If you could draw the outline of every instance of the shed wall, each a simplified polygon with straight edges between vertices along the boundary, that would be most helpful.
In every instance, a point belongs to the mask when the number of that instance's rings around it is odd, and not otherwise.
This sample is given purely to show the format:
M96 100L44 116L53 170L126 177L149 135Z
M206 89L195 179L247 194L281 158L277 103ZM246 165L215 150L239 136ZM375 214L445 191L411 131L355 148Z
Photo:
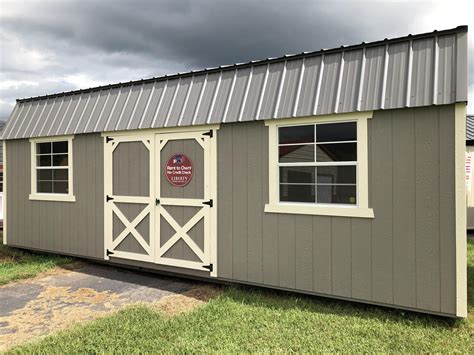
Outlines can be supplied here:
M97 134L79 135L73 139L73 163L75 203L54 201L38 201L28 200L31 188L31 143L27 140L13 140L7 142L8 180L7 190L8 244L22 247L95 258L103 258L103 244L104 221L103 200L104 193L103 186L103 145L101 136Z
M263 122L222 125L218 135L218 276L226 279L311 292L430 311L453 314L456 310L456 291L454 155L454 106L432 107L377 111L369 122L369 205L374 209L375 219L368 219L264 213L264 206L268 201L268 134Z
M282 288L456 315L456 284L454 149L454 105L417 108L377 111L369 122L369 206L374 209L375 219L295 215L264 213L264 206L268 199L268 128L261 122L222 124L218 134L218 278ZM8 163L8 191L8 244L94 258L103 258L103 152L102 139L99 134L76 135L74 142L74 191L77 203L30 201L30 143L26 140L12 140L7 142ZM203 276L207 273L112 258L112 262Z

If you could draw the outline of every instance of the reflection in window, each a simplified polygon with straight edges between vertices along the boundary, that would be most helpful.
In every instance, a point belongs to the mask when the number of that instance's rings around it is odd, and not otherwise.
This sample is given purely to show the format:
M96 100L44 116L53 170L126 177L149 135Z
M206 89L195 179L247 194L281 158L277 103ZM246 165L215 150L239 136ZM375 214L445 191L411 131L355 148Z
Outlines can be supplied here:
M342 123L333 123L280 127L278 133L280 201L285 202L301 202L310 203L355 205L357 192L357 127L356 122L346 122Z

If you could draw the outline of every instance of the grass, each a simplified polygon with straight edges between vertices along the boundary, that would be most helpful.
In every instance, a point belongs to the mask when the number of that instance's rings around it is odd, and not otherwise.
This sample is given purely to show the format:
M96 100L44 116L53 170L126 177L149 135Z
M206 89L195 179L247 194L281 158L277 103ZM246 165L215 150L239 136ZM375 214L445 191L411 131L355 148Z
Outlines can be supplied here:
M36 254L8 247L3 244L3 236L0 232L0 286L12 281L33 277L42 272L47 271L56 266L65 264L71 261L71 259L57 256L49 256Z
M469 305L470 317L465 320L457 320L346 302L286 294L278 292L232 287L228 288L217 298L190 313L172 317L167 317L145 306L137 306L123 310L114 315L48 337L38 342L15 348L13 352L68 353L118 352L122 353L155 352L165 353L186 352L322 352L451 352L474 353L474 241L470 240L468 245Z

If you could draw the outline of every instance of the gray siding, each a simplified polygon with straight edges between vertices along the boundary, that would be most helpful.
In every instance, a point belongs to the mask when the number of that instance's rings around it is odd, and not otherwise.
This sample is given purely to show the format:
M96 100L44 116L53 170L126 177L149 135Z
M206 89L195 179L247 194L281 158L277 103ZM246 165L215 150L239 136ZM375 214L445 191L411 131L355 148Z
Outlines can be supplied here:
M103 259L103 235L104 229L103 222L104 218L103 203L103 145L101 136L97 134L75 136L73 141L74 191L76 202L29 201L30 185L30 144L28 140L15 140L7 142L8 180L8 203L7 207L8 221L8 244L22 247Z
M375 214L375 219L309 216L263 213L264 206L268 199L268 144L267 129L262 122L222 125L218 133L218 273L221 278L360 300L450 314L455 313L455 262L454 163L454 106L440 106L434 107L376 111L369 123L369 180L370 202Z

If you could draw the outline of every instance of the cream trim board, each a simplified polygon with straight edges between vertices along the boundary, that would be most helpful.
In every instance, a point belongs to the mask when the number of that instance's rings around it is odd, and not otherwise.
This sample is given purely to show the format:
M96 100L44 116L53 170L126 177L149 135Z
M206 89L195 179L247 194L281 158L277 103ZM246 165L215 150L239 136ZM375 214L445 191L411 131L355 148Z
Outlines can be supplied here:
M7 143L5 140L2 142L3 146L3 202L2 200L3 206L3 244L7 244L8 233L7 232L7 194L8 196L7 190L8 184L7 186L8 181L7 176Z
M374 214L373 209L369 208L351 207L344 206L338 207L329 207L317 205L312 205L308 204L306 205L298 203L292 204L278 203L280 204L266 204L264 211L267 213L301 214L310 215L335 216L346 217L374 218Z
M74 172L73 168L74 164L73 143L74 135L65 135L63 136L51 137L33 138L29 139L31 145L30 162L30 167L31 185L30 189L29 200L55 201L66 202L75 202L76 200L74 194ZM68 141L68 194L42 193L37 193L37 183L36 148L36 143L58 142L57 141Z
M465 167L465 153L466 149L465 145L466 123L466 103L457 103L455 106L455 167L455 203L456 223L455 227L456 247L456 316L461 317L467 317L467 255L466 216L466 198Z
M152 128L131 130L113 131L107 131L101 133L102 137L110 136L113 137L119 137L123 136L130 137L142 137L148 134L164 134L173 133L196 132L203 132L211 130L219 130L221 124L203 124L205 125L183 126L174 127Z
M75 196L71 196L67 194L56 194L50 193L52 194L46 193L44 194L40 193L36 193L34 194L29 194L29 200L38 201L49 201L70 202L76 202L76 200Z
M268 126L269 142L269 202L265 207L265 212L274 213L289 213L315 215L344 216L370 218L374 218L374 214L373 210L369 208L368 197L369 193L368 188L368 127L367 120L373 118L373 111L348 113L285 119L271 120L265 121L265 125ZM357 174L356 178L357 184L357 206L345 206L299 203L283 203L279 201L278 128L283 126L292 126L304 124L315 124L341 122L353 122L357 122Z
M338 114L334 114L311 116L299 117L295 118L273 119L265 120L265 125L270 127L273 126L281 126L288 125L290 126L302 124L321 123L331 123L341 121L355 121L361 119L369 119L373 118L373 111L363 111L365 112L342 113Z

